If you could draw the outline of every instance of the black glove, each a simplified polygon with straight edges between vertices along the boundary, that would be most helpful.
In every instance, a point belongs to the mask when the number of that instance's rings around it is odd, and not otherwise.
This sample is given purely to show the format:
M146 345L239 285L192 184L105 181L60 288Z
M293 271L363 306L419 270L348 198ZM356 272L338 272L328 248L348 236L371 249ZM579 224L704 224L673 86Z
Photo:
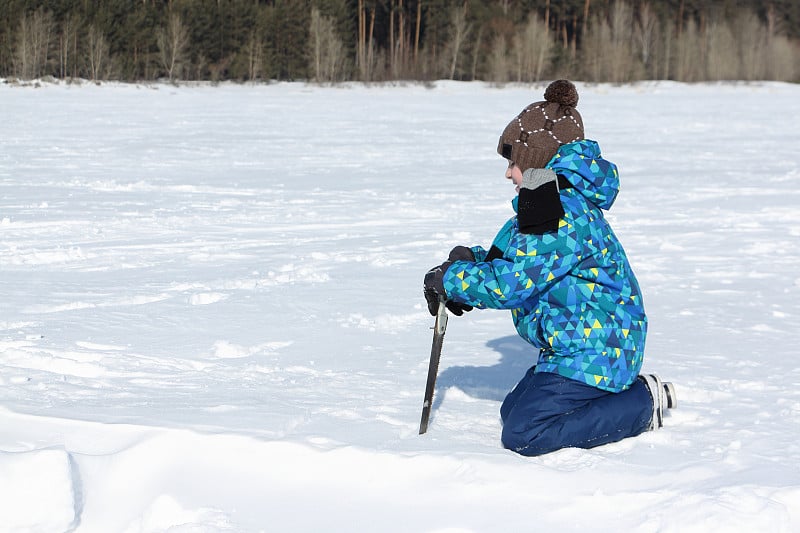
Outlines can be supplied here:
M456 246L450 251L448 259L451 262L461 260L466 261L470 261L474 262L475 260L474 254L470 248L463 246Z
M424 280L424 296L426 300L429 313L434 317L437 313L440 299L447 300L447 296L443 286L443 278L445 273L452 263L450 260L429 270L426 274ZM471 311L473 307L469 305L453 301L446 301L446 306L455 316L460 316L465 312Z
M449 253L448 262L460 261L468 261L472 262L476 261L473 251L467 247L459 245L453 248ZM467 304L462 303L450 300L446 302L446 306L455 316L461 316L465 312L472 311L473 307Z

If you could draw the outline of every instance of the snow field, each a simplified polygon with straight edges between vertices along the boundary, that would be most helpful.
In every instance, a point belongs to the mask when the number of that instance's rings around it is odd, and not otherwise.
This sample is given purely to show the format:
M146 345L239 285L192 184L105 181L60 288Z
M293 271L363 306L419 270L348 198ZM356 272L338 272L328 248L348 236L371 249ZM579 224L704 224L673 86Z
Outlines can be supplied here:
M450 318L429 432L417 435L433 322L422 304L421 276L456 244L487 244L510 213L512 186L503 179L504 165L494 151L500 130L524 105L539 99L544 87L494 88L478 84L439 83L432 90L417 86L321 88L295 84L201 87L104 85L0 89L0 255L0 531L495 531L501 529L580 531L794 531L800 526L800 378L793 341L800 309L798 178L800 165L791 148L800 142L800 131L790 117L800 116L800 88L786 84L730 85L641 84L627 87L578 85L587 133L620 168L623 191L609 215L642 285L650 324L645 368L676 384L679 402L663 430L592 450L565 450L529 460L500 448L499 403L534 360L530 350L516 336L506 313L486 311Z

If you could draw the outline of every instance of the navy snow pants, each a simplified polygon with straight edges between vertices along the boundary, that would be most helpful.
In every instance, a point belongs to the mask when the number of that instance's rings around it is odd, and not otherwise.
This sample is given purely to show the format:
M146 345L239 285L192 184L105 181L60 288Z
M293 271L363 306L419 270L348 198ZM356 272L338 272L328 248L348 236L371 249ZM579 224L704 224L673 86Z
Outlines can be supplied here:
M608 392L552 373L534 373L534 366L507 396L501 407L501 418L503 422L502 442L505 447L526 456L534 456L548 453L566 447L590 448L640 434L649 427L652 417L653 403L646 385L639 379L627 390L617 393Z

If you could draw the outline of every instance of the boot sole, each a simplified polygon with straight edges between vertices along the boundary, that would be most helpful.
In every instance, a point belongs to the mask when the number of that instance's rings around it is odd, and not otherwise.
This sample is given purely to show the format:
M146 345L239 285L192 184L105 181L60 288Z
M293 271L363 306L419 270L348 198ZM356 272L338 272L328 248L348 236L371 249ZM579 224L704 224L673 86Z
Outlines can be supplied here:
M677 397L674 386L671 382L663 382L663 388L665 393L666 399L666 407L671 409L677 407Z

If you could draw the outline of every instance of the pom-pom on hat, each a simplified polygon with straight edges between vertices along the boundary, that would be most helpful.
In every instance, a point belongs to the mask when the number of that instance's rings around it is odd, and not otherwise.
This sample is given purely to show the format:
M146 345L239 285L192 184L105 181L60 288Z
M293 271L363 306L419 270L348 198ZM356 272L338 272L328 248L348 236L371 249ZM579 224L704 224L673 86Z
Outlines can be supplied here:
M507 125L500 138L498 146L498 153L518 166L523 172L530 168L543 168L556 153L561 145L584 139L584 131L582 119L576 108L579 99L576 87L569 80L558 80L551 83L544 92L545 100L531 104Z

